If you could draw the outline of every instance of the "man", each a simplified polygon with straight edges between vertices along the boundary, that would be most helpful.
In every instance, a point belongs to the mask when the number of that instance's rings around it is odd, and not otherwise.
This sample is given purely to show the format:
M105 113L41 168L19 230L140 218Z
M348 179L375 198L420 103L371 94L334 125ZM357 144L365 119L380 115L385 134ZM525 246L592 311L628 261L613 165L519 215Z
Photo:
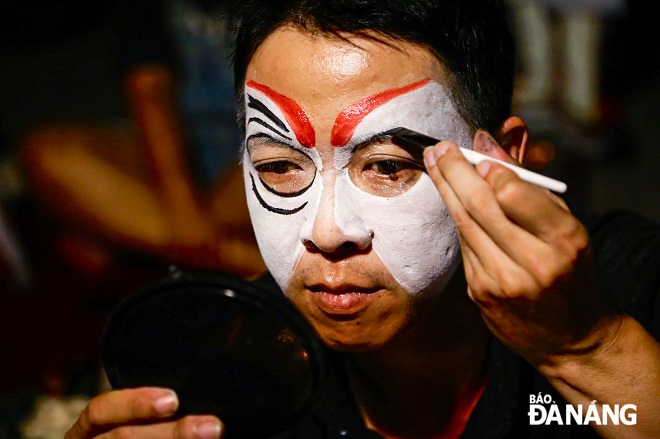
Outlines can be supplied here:
M239 25L235 58L235 76L245 129L244 172L249 209L262 255L274 279L336 355L333 387L314 412L284 437L549 437L562 434L563 425L530 426L530 396L546 396L586 408L634 404L637 422L594 423L571 430L578 435L599 434L605 437L657 437L660 354L657 341L630 315L614 310L602 297L593 275L589 234L558 197L523 181L504 167L489 162L473 168L458 151L457 144L502 159L521 161L527 136L523 120L509 116L513 72L511 46L501 7L494 1L375 1L367 2L340 1L242 2L236 13ZM69 433L69 437L119 436L152 437L221 437L221 422L210 416L192 416L172 421L178 402L169 390L144 388L111 392L93 399ZM415 153L395 145L386 132L401 125L446 140L424 151L423 166ZM647 268L628 259L626 269L651 271L658 259L657 228L643 227L645 247L633 250ZM652 302L658 274L648 281L614 293Z

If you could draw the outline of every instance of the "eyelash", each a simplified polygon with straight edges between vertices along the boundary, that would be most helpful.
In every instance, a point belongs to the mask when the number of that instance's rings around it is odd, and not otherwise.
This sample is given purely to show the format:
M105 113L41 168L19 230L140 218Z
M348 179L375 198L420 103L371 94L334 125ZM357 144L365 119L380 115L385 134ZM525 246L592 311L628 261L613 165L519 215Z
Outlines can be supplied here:
M273 172L277 174L284 174L293 167L300 169L300 166L291 161L284 160L280 160L257 165L256 164L255 169L259 172ZM279 168L284 167L288 168L284 170L278 169Z
M395 160L382 160L375 162L371 163L368 167L375 171L385 174L391 175L405 168L405 164ZM391 170L386 170L387 167L393 167L397 169Z

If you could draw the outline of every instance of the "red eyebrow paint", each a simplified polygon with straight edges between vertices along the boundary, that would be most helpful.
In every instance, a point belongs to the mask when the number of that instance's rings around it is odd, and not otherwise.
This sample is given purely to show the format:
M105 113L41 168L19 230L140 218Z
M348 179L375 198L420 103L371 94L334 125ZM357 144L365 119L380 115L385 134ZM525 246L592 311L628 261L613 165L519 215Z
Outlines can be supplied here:
M337 117L331 133L331 145L339 147L344 146L350 139L354 133L357 126L372 111L398 96L405 94L421 87L429 82L431 78L427 78L420 81L401 87L384 91L367 97L353 104L341 111Z
M251 80L246 83L246 86L257 90L263 93L277 105L283 113L287 121L292 128L299 143L305 147L312 148L315 146L315 132L308 117L302 108L296 102L289 98L260 83Z

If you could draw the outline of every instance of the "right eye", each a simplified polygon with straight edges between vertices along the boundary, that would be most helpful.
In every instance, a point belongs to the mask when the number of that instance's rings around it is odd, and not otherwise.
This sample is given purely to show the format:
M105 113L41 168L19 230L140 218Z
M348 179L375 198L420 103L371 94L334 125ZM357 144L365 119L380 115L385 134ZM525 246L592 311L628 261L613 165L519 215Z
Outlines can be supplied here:
M302 169L294 163L282 160L283 161L279 161L271 162L260 165L256 168L259 173L269 173L280 174L293 173Z
M315 173L315 167L305 163L299 163L290 160L276 159L269 161L263 161L254 165L259 174L261 181L273 192L279 195L286 196L294 196L300 194L310 186L313 181Z

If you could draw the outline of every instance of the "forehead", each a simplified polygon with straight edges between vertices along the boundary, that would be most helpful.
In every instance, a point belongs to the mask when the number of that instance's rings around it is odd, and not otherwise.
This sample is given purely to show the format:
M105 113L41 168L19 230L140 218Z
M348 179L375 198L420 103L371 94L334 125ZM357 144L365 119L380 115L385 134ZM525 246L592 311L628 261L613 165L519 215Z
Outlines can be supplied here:
M294 100L308 111L319 114L331 113L338 108L342 108L365 96L393 88L404 86L426 78L445 84L442 65L428 50L410 43L391 40L387 43L347 34L344 39L329 34L312 34L287 26L277 30L268 37L255 53L246 71L246 82L251 80L264 84Z

